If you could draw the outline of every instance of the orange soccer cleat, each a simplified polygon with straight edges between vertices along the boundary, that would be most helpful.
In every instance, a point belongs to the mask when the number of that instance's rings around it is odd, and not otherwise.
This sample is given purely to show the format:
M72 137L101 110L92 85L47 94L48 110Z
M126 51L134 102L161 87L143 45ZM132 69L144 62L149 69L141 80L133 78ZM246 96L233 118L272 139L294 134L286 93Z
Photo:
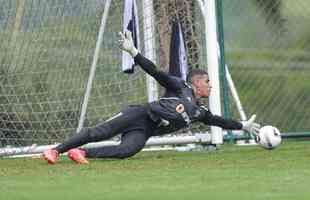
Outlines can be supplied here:
M72 160L78 164L87 164L89 163L87 159L85 158L86 154L85 150L80 149L76 148L69 150L68 153L68 157Z
M44 159L48 161L49 164L55 164L57 161L59 157L59 154L57 150L53 149L49 149L45 151L44 151L42 156L43 156Z

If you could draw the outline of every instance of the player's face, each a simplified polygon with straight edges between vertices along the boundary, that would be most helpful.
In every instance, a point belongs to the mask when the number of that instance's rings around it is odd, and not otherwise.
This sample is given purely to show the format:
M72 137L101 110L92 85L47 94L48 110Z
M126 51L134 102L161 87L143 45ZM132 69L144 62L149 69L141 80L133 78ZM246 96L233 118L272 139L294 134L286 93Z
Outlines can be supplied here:
M209 97L210 92L212 87L211 86L210 81L208 75L202 75L204 76L200 76L195 83L195 86L197 91L198 97L199 95L202 99L203 98Z

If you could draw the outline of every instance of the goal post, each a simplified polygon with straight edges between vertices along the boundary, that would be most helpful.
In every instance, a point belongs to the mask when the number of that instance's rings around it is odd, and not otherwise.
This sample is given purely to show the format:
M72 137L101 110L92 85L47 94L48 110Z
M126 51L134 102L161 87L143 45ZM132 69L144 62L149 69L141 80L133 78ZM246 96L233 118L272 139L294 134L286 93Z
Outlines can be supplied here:
M144 39L144 50L145 56L153 62L156 63L155 39L154 15L153 6L153 0L143 0L142 2L143 14L143 19ZM158 90L156 82L152 76L146 75L146 81L148 98L148 102L156 101L158 98Z
M111 0L107 0L105 4L100 26L99 30L98 37L96 44L93 58L87 83L85 92L82 104L80 118L79 116L79 121L77 129L77 132L81 131L83 127L87 110L87 107L88 103L91 93L92 86L95 75L97 64L99 57L100 49L102 41L106 23L108 16L109 11L111 2Z
M219 73L220 65L219 61L220 57L220 52L217 31L216 0L209 0L204 3L204 8L206 13L205 16L206 37L207 55L208 72L210 80L210 83L212 87L211 91L209 98L209 108L213 114L221 116L222 115L221 106L220 82L219 77ZM212 140L212 144L218 145L223 143L223 133L221 128L213 126L211 128Z
M221 67L223 61L224 51L223 44L220 40L223 35L219 32L223 30L218 28L221 24L218 21L218 13L221 9L218 1L214 0L209 0L205 1L201 0L198 0L199 6L204 18L206 39L207 59L208 71L211 87L212 85L211 93L209 97L209 108L213 114L217 115L222 116L221 95L221 88L220 83L225 81L224 79L220 80L220 71L223 75L223 71ZM220 127L212 126L211 131L212 138L211 143L215 145L223 144L223 131Z

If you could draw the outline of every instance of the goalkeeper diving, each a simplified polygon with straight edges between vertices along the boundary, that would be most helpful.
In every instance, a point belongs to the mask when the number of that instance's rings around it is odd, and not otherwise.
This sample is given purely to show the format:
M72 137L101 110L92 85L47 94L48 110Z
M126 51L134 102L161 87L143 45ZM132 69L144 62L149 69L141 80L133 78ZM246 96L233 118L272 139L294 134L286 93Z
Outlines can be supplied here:
M119 47L124 51L128 52L142 69L156 80L160 85L166 89L165 93L159 100L141 105L131 105L124 109L119 113L107 121L102 122L91 128L85 128L54 148L47 150L43 152L43 157L50 164L56 163L61 153L68 152L68 157L72 160L79 164L85 164L89 163L88 158L116 158L121 159L133 156L143 149L148 139L153 136L168 134L187 127L193 123L200 122L205 124L219 127L230 130L244 130L253 134L257 134L260 127L259 123L255 123L255 114L247 121L240 122L232 119L226 119L220 116L213 115L208 108L201 103L201 99L208 98L211 91L211 87L208 74L205 70L199 69L194 69L190 71L187 77L187 82L178 77L169 75L165 72L161 71L149 60L142 55L135 47L132 39L131 32L127 31L124 33L120 33ZM97 142L109 139L121 133L121 141L119 145L90 148L81 148L82 145L92 142Z

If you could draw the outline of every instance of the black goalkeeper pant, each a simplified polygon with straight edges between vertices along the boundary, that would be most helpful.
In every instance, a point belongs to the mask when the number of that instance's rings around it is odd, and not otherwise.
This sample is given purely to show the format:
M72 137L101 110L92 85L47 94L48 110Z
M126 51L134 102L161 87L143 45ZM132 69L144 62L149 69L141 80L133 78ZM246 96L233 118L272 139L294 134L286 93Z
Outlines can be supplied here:
M84 128L78 133L67 140L55 148L59 153L62 153L90 142L96 142L109 139L121 133L121 143L116 146L110 146L86 149L86 157L91 158L124 158L129 157L134 155L138 152L144 147L146 142L152 134L152 133L156 128L157 124L150 119L148 113L146 106L130 106L111 119L102 123L93 128Z

